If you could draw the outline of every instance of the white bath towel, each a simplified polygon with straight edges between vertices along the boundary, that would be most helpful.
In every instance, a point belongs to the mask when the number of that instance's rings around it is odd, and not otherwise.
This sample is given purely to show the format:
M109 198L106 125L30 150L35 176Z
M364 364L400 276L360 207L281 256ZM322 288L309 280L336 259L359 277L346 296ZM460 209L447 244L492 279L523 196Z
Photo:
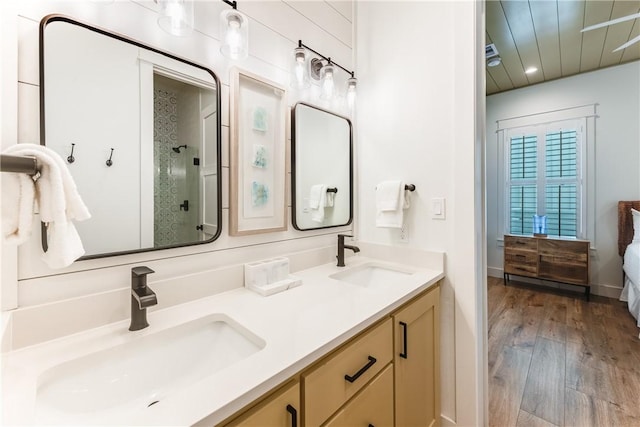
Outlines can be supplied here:
M387 228L401 228L404 220L404 209L410 208L410 192L405 189L405 185L403 181L383 181L376 188L376 226Z
M317 184L311 186L309 197L309 207L311 210L311 219L315 222L321 223L324 221L325 213L326 199L327 191L327 186L324 184Z
M34 181L25 174L19 174L20 191L10 190L5 192L6 187L4 181L2 198L3 208L3 238L18 243L24 242L31 230L32 217L35 210L39 211L41 221L47 223L47 237L48 249L42 259L52 268L64 268L84 254L84 249L72 220L80 221L90 218L90 214L77 191L76 185L64 162L57 153L46 147L34 144L18 144L8 148L4 153L14 155L36 157L39 167L39 177ZM33 191L25 190L25 185L31 185ZM11 178L7 184L11 185ZM5 217L7 221L5 228Z
M392 181L384 181L378 184L376 188L376 211L395 211L399 208L401 190L404 186L403 181L394 180Z

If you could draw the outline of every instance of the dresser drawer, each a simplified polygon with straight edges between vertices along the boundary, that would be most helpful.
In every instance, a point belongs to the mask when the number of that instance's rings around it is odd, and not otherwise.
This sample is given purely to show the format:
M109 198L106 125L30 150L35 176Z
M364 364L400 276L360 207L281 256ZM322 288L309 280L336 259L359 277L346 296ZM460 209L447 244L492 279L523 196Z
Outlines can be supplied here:
M507 262L505 258L504 271L505 273L510 274L526 276L530 276L531 275L535 276L537 274L538 270L537 264L529 265L531 264L513 263Z
M504 238L504 246L505 250L512 249L517 249L530 251L537 252L537 239L535 238L519 236L505 235Z
M302 374L304 392L304 425L308 427L318 426L324 422L337 410L354 395L392 360L392 320L388 319L384 322L353 342L349 343L331 356L324 360L322 364Z
M565 258L570 261L577 262L582 262L586 263L588 261L589 249L589 242L585 241L557 240L550 240L540 239L538 246L538 251L540 255L557 257L558 259Z

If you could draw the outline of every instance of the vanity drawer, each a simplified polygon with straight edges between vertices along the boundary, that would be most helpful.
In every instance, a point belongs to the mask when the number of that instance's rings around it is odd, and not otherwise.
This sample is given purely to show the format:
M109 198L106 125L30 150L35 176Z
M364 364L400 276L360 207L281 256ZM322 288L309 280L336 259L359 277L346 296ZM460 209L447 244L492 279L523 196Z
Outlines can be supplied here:
M394 421L393 378L393 369L392 365L388 365L386 369L346 405L330 420L322 427L367 426L393 426Z
M327 358L323 360L321 364L302 374L304 399L304 425L308 427L321 425L341 406L354 395L392 360L392 320L388 319L361 337L349 343Z

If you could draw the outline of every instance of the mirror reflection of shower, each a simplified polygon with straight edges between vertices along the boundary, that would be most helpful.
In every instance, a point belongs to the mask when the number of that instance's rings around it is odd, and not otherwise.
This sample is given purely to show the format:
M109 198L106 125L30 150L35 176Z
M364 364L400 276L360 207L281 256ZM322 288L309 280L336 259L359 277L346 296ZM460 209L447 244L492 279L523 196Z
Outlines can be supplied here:
M203 110L210 107L211 103L215 102L214 91L200 87L179 77L158 72L154 74L154 246L159 247L183 242L203 240L207 238L202 226L201 176L202 158L203 129L201 117Z

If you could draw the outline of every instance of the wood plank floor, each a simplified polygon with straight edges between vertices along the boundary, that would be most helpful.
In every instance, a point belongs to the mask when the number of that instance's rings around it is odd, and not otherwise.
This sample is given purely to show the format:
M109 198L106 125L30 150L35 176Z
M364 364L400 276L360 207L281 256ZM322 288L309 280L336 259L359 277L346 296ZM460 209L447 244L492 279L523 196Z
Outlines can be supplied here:
M489 421L492 426L640 426L640 342L635 320L627 311L626 304L615 300L594 296L587 303L581 295L509 281L506 287L502 279L488 277Z

